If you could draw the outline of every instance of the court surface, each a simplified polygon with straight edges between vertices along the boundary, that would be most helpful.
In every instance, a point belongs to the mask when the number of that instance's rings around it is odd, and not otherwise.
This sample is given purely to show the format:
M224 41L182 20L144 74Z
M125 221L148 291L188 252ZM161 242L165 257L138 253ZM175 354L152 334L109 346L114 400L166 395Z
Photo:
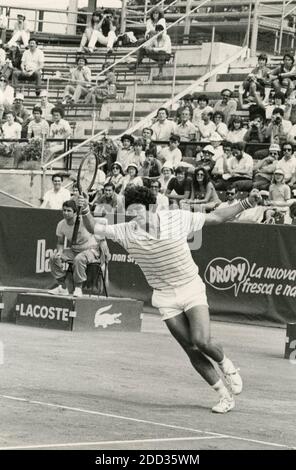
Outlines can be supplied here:
M226 352L240 368L244 383L244 392L236 400L236 409L225 415L212 414L210 409L218 401L216 395L193 370L182 350L169 334L159 318L154 315L145 315L142 333L82 332L62 332L0 323L0 339L4 345L4 362L0 367L0 449L125 449L150 450L253 449L279 450L296 448L295 408L296 366L284 358L285 330L281 329L217 322L212 323L212 336L223 344Z

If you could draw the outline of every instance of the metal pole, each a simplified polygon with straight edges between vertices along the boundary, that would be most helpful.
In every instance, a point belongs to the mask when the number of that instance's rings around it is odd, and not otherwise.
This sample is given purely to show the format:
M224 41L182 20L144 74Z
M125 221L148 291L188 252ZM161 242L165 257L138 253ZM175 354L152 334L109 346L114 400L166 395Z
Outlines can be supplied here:
M253 24L251 40L251 57L257 56L256 55L257 48L258 30L258 12L259 8L260 0L255 0L254 10L253 15Z
M209 64L209 71L213 70L212 69L213 63L213 52L214 48L215 34L215 26L212 27L211 45L210 51Z
M252 0L250 0L249 7L248 22L246 34L245 44L248 48L249 47L250 37L251 26L252 8Z
M291 50L293 50L294 49L295 41L296 26L295 23L295 16L293 16L293 33L291 41Z
M96 115L96 111L94 106L92 113L92 129L91 134L93 137L95 133L95 129Z
M126 24L127 8L127 0L122 0L121 20L120 32L121 34L125 33L126 28Z
M132 117L132 127L134 126L135 122L136 105L137 97L137 80L135 80L134 83L134 93L133 100Z
M171 108L173 107L173 103L175 94L175 85L176 79L177 61L177 51L176 51L174 56L173 69L173 80L172 89L172 93L171 98L172 96L172 101Z
M148 0L145 0L144 9L144 20L146 23L147 19L148 3Z
M45 134L42 134L42 142L41 153L41 157L40 161L42 170L41 181L41 199L43 200L44 195L45 191L45 185L46 171L43 167L44 163L44 159L45 141Z
M191 21L190 14L191 10L192 0L187 0L186 9L186 14L184 30L184 36L187 37L189 36L190 32ZM186 39L185 42L186 44L188 41L188 39Z
M283 36L284 20L285 14L286 0L283 0L282 11L281 23L280 30L279 41L278 50L279 54L281 53L282 43Z

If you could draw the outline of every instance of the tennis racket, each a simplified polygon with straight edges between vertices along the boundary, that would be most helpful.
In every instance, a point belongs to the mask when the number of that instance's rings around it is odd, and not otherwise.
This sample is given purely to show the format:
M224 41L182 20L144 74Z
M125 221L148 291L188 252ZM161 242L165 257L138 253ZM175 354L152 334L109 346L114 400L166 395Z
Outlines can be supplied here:
M88 194L91 190L95 182L98 168L98 160L96 155L92 151L82 159L82 160L79 166L77 178L77 184L78 190L80 195ZM77 238L80 222L80 207L78 207L76 220L74 226L72 240L72 245L77 243Z

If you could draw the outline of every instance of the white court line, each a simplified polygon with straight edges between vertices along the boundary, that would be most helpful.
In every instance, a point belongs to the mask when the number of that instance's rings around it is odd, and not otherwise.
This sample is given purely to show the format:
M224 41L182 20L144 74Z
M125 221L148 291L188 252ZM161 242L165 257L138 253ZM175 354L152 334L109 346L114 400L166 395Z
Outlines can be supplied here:
M50 448L75 447L89 446L93 446L127 444L148 443L159 442L182 441L212 440L213 439L224 439L224 436L205 436L201 437L189 437L167 438L139 439L133 440L126 440L108 441L86 442L78 442L72 443L35 445L8 447L0 447L0 450L14 450L27 449Z
M253 439L232 435L218 433L180 426L151 421L142 419L139 419L118 415L80 408L67 406L33 400L11 396L4 395L0 394L0 398L2 398L17 401L25 402L29 404L33 404L60 409L83 413L112 418L147 424L157 426L168 428L205 434L212 436L216 436L260 444L275 447L288 449L292 450L296 450L296 447L292 447L287 445Z

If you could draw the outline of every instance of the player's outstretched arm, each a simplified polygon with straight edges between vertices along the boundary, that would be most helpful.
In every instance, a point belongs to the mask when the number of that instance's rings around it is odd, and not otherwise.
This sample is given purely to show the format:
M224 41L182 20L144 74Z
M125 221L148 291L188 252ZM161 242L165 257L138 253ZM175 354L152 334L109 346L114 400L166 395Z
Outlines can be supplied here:
M89 206L88 199L82 195L80 195L78 199L78 205L81 209L81 214L83 219L83 223L88 232L92 234L94 234L95 232L96 237L101 239L105 238L106 232L106 220L102 218L102 223L98 222L96 222L90 211Z
M218 209L211 213L206 215L205 220L205 225L212 224L218 224L229 221L242 212L247 209L255 206L257 202L260 197L258 190L252 190L247 198L240 201L236 204L232 206L224 208Z

